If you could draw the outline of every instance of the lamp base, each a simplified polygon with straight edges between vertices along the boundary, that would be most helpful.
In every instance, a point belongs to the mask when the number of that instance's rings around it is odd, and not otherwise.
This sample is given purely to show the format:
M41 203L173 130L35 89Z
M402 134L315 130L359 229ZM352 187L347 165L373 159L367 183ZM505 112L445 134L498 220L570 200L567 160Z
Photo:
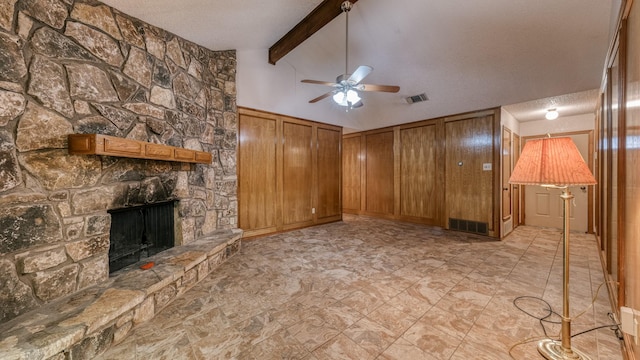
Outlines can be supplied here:
M572 359L581 360L592 360L589 356L574 348L573 348L568 351L562 347L562 342L549 339L544 339L538 343L538 352L542 355L549 360L561 360Z

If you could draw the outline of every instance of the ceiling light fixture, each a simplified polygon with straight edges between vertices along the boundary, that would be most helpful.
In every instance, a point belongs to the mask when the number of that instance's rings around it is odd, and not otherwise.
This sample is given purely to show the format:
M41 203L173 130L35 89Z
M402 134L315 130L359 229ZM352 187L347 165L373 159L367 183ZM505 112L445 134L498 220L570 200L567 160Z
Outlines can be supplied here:
M545 113L545 118L548 120L553 120L557 119L559 115L557 110L554 108L552 109L548 109L546 115Z
M364 65L358 67L353 74L347 74L349 59L348 49L349 29L349 12L354 4L350 1L344 1L341 5L341 9L345 14L346 21L345 32L345 74L340 75L336 78L336 82L329 82L305 79L300 82L329 86L333 87L334 89L324 94L309 101L309 103L314 103L331 96L334 101L337 105L345 107L347 111L364 106L358 93L361 91L386 92L395 93L399 91L399 86L389 85L382 85L364 84L360 83L374 68Z

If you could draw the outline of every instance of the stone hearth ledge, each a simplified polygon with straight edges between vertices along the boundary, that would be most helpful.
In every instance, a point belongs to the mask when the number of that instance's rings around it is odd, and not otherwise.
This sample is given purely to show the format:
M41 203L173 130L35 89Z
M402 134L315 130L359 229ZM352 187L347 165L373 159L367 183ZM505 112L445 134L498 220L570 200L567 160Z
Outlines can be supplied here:
M0 359L88 359L106 350L111 344L120 342L133 327L150 319L175 299L205 277L228 258L238 252L241 244L242 229L218 231L192 243L169 249L118 271L103 284L91 287L65 298L57 300L31 312L22 315L0 326ZM152 261L156 264L149 270L139 269L140 265Z

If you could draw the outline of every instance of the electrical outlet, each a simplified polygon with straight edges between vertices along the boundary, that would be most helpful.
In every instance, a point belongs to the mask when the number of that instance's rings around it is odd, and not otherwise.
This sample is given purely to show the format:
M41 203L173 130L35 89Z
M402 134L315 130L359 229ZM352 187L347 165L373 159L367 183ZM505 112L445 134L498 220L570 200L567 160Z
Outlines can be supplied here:
M626 307L621 307L620 313L621 329L623 332L628 334L632 336L636 336L636 328L634 312L632 308Z
M639 344L640 332L640 325L639 320L640 316L640 312L628 307L621 307L620 312L621 331L633 337L634 342L636 346Z

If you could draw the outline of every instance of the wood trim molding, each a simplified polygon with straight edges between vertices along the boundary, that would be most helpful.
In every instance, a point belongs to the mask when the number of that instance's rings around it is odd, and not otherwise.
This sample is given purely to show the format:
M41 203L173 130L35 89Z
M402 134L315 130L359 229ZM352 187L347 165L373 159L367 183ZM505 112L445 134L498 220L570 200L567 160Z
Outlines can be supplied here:
M76 155L105 155L109 156L181 162L210 164L212 161L212 157L211 153L165 145L134 140L99 134L70 134L68 137L68 148L69 154Z

